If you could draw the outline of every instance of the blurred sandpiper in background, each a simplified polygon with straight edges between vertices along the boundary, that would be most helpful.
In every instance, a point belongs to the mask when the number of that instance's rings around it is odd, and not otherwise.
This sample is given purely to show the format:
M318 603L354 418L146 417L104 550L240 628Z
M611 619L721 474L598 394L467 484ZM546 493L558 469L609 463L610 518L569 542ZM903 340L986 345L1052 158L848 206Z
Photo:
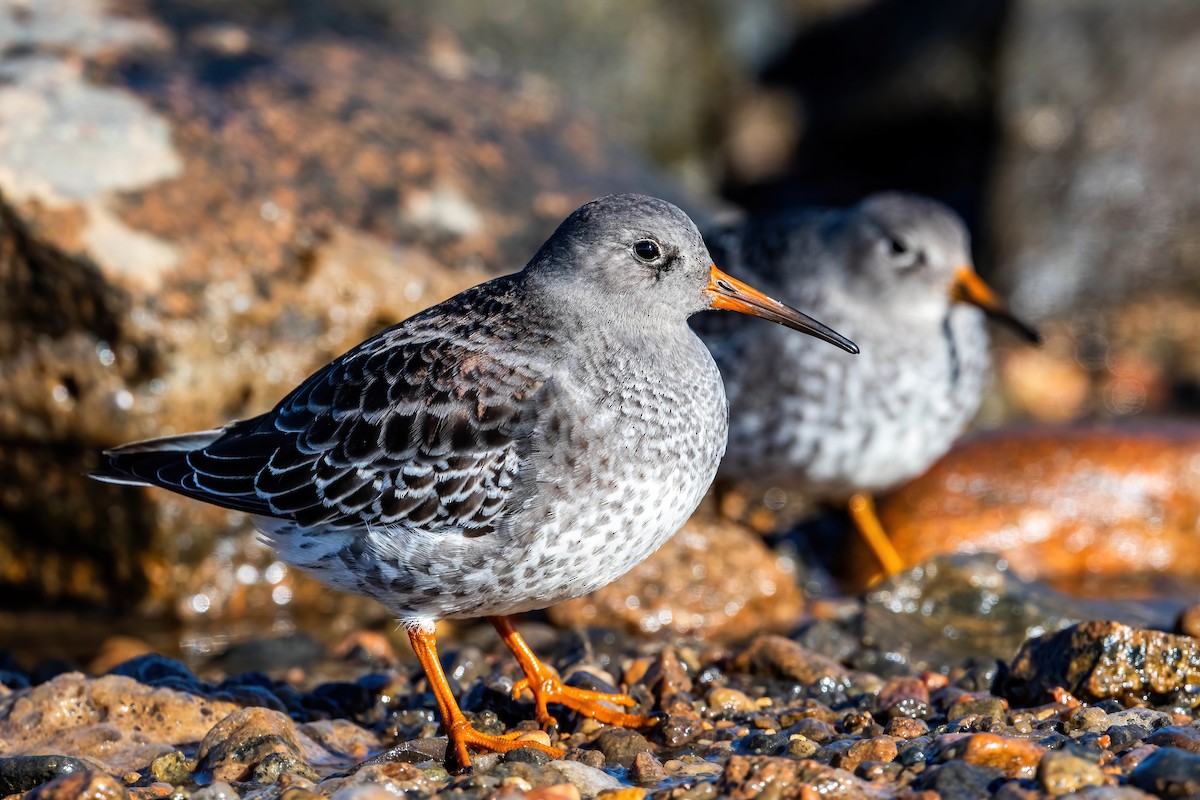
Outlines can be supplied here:
M374 333L485 279L517 270L573 208L605 193L640 192L674 201L712 233L746 220L821 219L838 226L871 194L900 191L944 207L954 263L991 287L993 300L1042 334L1040 347L1000 327L970 320L970 350L952 336L949 312L919 366L945 365L968 397L935 435L906 435L872 467L847 462L854 473L906 463L893 480L850 482L831 494L733 455L721 477L734 489L710 500L660 552L615 583L534 617L544 640L584 649L658 648L627 675L657 681L659 710L670 713L671 664L698 678L713 659L664 657L663 641L739 642L772 631L860 670L953 670L1012 659L1025 639L1095 618L1135 625L1137 635L1200 634L1200 4L1162 0L710 0L479 3L470 0L7 0L0 8L0 672L45 680L79 664L99 672L147 649L229 672L307 664L335 652L389 659L396 631L380 605L327 591L277 560L240 513L195 504L171 494L95 484L85 477L106 447L261 414L314 369ZM730 392L734 414L753 414L753 435L785 440L795 426L847 428L835 404L799 424L784 392L749 379ZM861 325L806 308L808 264L766 266L773 245L749 222L737 270L770 275L782 299L854 336ZM889 408L910 369L898 347L875 383L856 383L844 409ZM872 495L890 567L854 534L843 501ZM790 352L759 325L757 372L779 378ZM873 241L915 252L921 244L872 221ZM455 681L482 687L490 665L471 656ZM778 666L755 644L735 663ZM715 323L714 351L733 335Z

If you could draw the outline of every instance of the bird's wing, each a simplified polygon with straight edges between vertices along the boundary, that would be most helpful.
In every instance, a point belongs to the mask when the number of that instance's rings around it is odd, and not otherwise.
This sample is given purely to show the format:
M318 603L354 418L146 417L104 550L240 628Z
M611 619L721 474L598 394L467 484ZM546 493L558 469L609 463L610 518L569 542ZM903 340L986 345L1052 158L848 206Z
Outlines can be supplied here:
M400 325L358 347L309 378L269 413L213 433L209 443L184 452L170 439L110 450L107 479L151 483L215 504L262 515L291 519L305 526L400 526L485 532L518 483L520 425L532 398L541 390L545 379L530 359L504 358L507 348L488 348L476 330L443 317L422 325Z

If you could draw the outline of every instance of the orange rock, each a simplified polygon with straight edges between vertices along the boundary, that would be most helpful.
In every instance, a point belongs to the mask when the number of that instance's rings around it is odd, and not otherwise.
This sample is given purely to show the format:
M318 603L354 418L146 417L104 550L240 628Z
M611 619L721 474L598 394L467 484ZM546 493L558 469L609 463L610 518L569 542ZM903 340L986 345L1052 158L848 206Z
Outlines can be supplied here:
M1021 577L1046 580L1067 588L1112 593L1115 580L1137 575L1200 578L1200 535L1195 522L1200 516L1200 425L1162 423L1147 425L1071 427L1041 425L998 430L963 441L925 475L881 500L880 517L895 546L908 563L919 563L937 554L955 551L992 551L1000 553ZM861 566L856 577L863 580L875 565L865 552L849 560ZM861 547L855 537L848 546Z
M952 735L940 737L938 741L943 758L957 758L971 763L1000 769L1010 778L1032 778L1042 757L1047 751L1046 747L1033 740L990 733L977 733L964 736Z
M620 624L631 633L646 635L667 631L690 636L735 639L766 630L784 629L795 624L803 610L803 598L791 571L764 545L760 537L733 521L711 519L700 513L687 523L684 528L654 555L615 582L591 594L549 609L550 619L561 626L587 626L601 620L607 625Z

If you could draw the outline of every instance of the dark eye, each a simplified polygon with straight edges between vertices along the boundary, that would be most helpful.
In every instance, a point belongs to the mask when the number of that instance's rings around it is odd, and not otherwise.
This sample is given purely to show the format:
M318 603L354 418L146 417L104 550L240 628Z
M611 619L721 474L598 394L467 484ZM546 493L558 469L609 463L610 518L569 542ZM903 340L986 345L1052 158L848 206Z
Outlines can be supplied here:
M908 267L914 265L919 259L919 252L910 248L905 242L897 238L885 237L881 243L881 247L892 262L899 267Z
M648 263L656 260L661 257L661 250L658 244L652 240L645 239L635 242L632 249L635 256L640 260Z

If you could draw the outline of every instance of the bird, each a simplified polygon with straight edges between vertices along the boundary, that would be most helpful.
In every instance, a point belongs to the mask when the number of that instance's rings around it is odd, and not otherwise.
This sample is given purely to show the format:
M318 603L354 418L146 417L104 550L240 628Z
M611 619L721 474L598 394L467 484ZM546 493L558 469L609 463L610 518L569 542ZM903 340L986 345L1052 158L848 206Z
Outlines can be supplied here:
M923 473L950 448L979 408L989 363L985 314L1008 324L1033 343L1041 341L1037 331L1014 315L973 269L968 230L957 213L936 200L906 193L884 191L846 208L791 208L751 215L705 228L705 239L718 264L748 277L783 300L802 307L819 307L824 320L860 344L864 355L854 359L834 359L803 337L778 336L771 326L743 326L736 319L702 318L696 324L725 377L731 410L728 452L720 467L718 484L779 488L821 502L847 505L853 522L877 558L883 574L895 574L906 566L880 524L872 498Z
M710 309L732 310L770 320L856 353L857 347L840 334L717 269L696 226L682 210L664 200L629 194L596 199L571 213L521 271L480 284L386 329L319 369L265 414L210 430L161 438L109 449L95 478L114 483L161 487L194 499L247 513L281 558L334 588L378 599L401 621L435 696L448 741L447 764L456 771L470 768L469 747L501 752L528 745L559 758L564 751L542 743L484 734L471 726L453 697L436 652L436 620L487 617L526 675L514 687L514 697L529 688L540 724L554 726L551 702L614 725L646 726L653 720L624 710L637 705L629 695L587 691L565 685L528 647L507 617L577 597L611 582L651 554L681 527L706 493L726 446L728 410L722 382L710 353L687 325L688 316Z

